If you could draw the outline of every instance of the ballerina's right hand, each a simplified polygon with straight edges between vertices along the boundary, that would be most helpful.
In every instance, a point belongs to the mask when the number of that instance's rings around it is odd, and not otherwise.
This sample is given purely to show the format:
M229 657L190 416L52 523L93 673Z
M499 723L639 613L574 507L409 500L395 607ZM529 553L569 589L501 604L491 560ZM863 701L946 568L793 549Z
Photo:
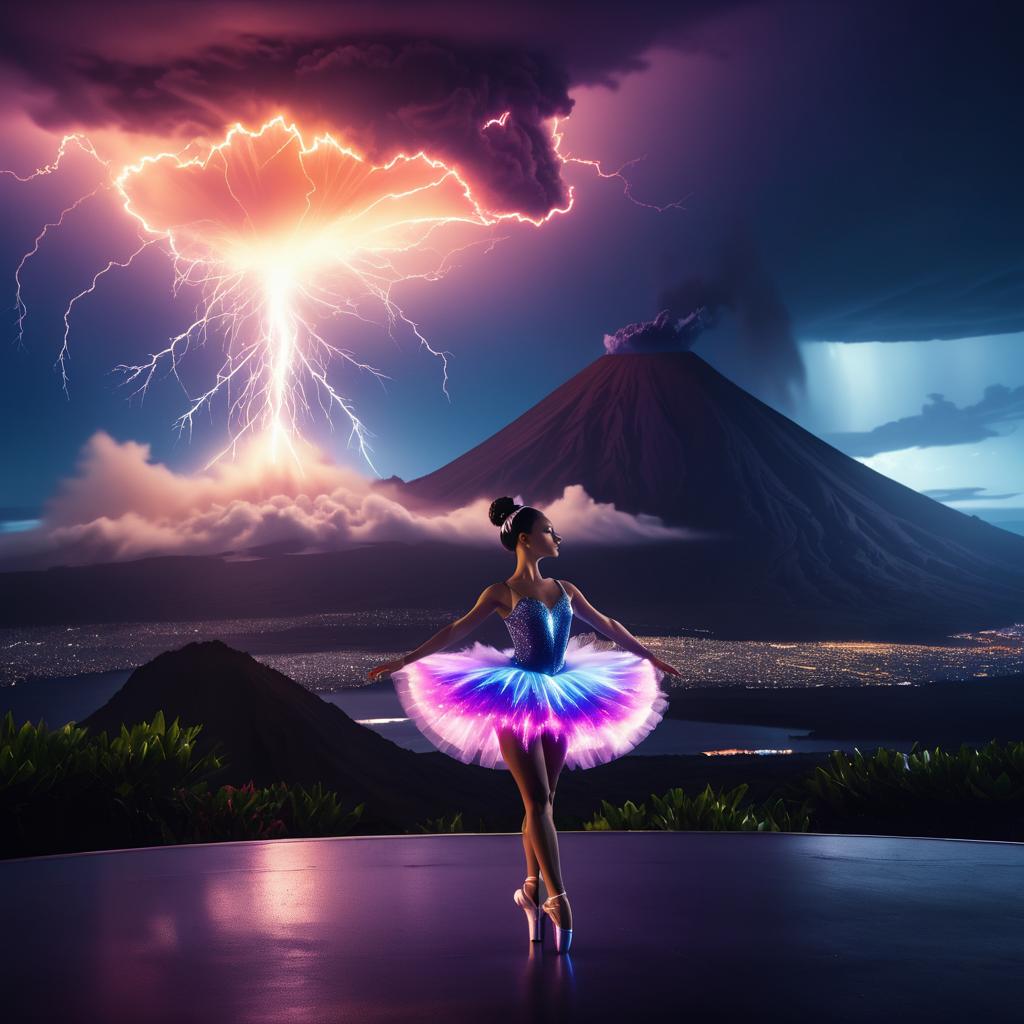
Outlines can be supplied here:
M384 663L371 669L368 674L368 678L372 681L385 674L390 674L406 666L403 658L396 661Z

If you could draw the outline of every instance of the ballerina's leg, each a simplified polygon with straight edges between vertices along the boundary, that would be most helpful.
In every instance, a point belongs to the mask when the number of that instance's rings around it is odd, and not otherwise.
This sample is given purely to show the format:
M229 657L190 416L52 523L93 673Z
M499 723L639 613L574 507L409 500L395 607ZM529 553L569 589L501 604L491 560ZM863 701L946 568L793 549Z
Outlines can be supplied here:
M546 732L541 734L541 742L544 755L549 788L549 801L553 807L558 778L564 765L567 748L567 740L563 737L556 737ZM539 872L539 861L527 828L528 817L524 815L521 830L527 869L526 875L536 877ZM533 897L537 894L532 890L529 895Z
M542 735L535 737L527 748L512 729L498 731L498 738L502 756L517 783L526 811L526 833L532 843L549 895L564 891L559 859L557 836L553 820L551 792ZM564 927L571 927L571 921L566 921Z

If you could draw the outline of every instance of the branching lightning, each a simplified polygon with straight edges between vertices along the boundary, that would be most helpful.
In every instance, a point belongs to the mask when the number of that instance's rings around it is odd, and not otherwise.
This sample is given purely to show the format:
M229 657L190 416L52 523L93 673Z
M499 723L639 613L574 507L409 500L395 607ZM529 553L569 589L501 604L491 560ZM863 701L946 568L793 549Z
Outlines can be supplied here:
M66 394L72 310L111 270L128 268L151 245L166 249L173 269L173 294L193 288L199 297L190 324L142 363L115 367L142 398L162 367L175 376L188 398L188 409L174 422L180 433L187 427L191 438L194 417L222 396L228 404L229 443L207 463L207 469L247 438L259 438L271 463L286 453L302 471L296 444L302 422L318 406L333 430L332 411L336 404L348 419L361 454L376 474L366 437L373 436L327 376L335 358L383 379L387 376L328 340L320 324L337 317L374 323L361 312L366 299L383 312L383 326L394 341L396 328L407 331L442 364L447 398L447 352L435 349L393 296L395 285L412 280L438 281L453 267L453 258L477 246L493 247L501 238L489 237L457 246L444 228L457 223L488 229L506 220L538 227L575 206L574 186L568 185L566 203L541 216L487 210L458 169L423 153L401 154L378 166L326 132L307 142L297 126L278 115L254 130L235 123L220 142L197 154L161 152L115 170L83 135L65 135L54 161L25 176L2 171L22 183L57 171L71 146L76 146L105 168L105 179L43 227L15 270L17 337L20 344L28 311L22 297L22 274L50 231L61 228L70 214L100 192L112 190L137 229L138 245L125 259L110 259L65 306L63 342L57 360ZM179 363L193 344L204 345L212 331L223 338L224 361L209 387L193 396L178 374ZM596 161L563 154L559 119L551 120L553 151L563 163L584 164L605 178L619 177L631 202L660 211L680 206L682 200L659 207L634 199L622 171L636 159L609 173ZM511 111L481 125L483 131L506 129Z

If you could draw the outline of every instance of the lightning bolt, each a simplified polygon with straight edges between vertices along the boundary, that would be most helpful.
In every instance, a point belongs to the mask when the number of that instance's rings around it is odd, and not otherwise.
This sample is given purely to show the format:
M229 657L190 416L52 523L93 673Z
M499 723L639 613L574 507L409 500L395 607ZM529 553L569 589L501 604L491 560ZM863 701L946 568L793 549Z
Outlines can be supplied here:
M57 172L71 147L76 147L103 166L107 178L46 223L18 264L14 277L18 344L22 342L28 310L22 298L22 274L51 231L60 230L68 216L101 191L113 190L137 229L139 245L124 259L110 259L65 306L63 341L56 361L67 397L72 311L112 269L126 269L151 245L166 249L173 272L172 295L191 288L199 295L190 324L144 362L114 367L142 400L162 367L175 377L189 401L174 425L191 440L195 415L223 396L228 406L228 443L205 464L208 469L249 437L259 437L272 464L288 456L303 473L296 444L303 420L313 416L315 402L333 431L332 409L339 408L350 423L349 447L356 438L361 456L379 477L370 455L372 434L328 378L329 365L337 359L382 380L391 378L326 339L319 325L326 319L349 318L383 327L395 343L400 328L443 364L442 390L448 400L448 352L436 349L392 295L396 286L413 280L438 281L451 270L457 257L481 246L489 254L502 237L484 237L459 246L444 237L452 224L490 229L504 221L540 226L575 207L575 186L568 185L566 203L536 218L522 212L487 210L458 169L422 152L398 155L378 166L327 132L307 141L295 124L278 115L254 130L236 122L221 141L196 154L194 142L179 151L150 154L115 171L82 134L65 135L53 161L27 175L3 172L22 183ZM179 364L192 345L204 345L212 332L223 338L224 360L211 385L193 396L179 374ZM636 159L609 173L596 161L562 153L562 119L551 119L552 148L560 161L591 167L601 178L619 178L630 201L658 211L681 207L682 199L661 207L636 200L623 173ZM513 112L506 111L481 125L483 131L507 130ZM383 312L383 324L362 315L364 297ZM287 216L278 216L274 185L283 193Z

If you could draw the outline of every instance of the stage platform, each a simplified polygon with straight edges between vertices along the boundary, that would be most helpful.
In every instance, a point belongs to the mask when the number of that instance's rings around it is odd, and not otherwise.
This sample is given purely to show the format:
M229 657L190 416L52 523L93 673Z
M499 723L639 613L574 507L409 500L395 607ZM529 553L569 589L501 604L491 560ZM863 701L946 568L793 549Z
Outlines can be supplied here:
M432 835L271 841L117 851L0 862L3 932L3 1020L98 1024L360 1022L645 1021L791 1020L854 1021L1020 1020L1024 1001L1024 844L817 834L564 832L559 836L565 883L574 908L574 944L568 956L555 955L551 928L544 949L527 941L527 921L511 897L525 874L519 834Z

